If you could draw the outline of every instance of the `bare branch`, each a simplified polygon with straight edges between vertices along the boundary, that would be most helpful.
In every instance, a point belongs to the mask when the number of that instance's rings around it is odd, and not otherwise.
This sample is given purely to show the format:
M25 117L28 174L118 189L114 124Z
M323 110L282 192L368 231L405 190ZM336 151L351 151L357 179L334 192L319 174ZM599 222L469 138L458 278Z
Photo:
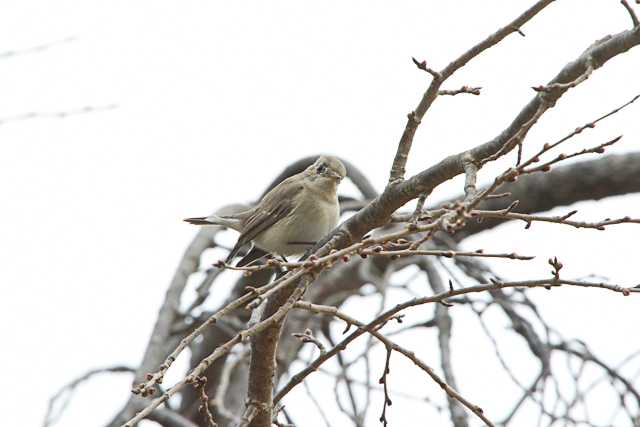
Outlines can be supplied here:
M376 330L404 309L414 306L445 301L449 298L456 296L508 288L548 288L563 286L570 286L590 288L601 288L627 296L633 293L640 293L640 287L625 287L604 283L566 280L554 277L549 279L508 282L493 281L492 283L467 287L459 289L452 289L429 297L415 298L404 303L398 304L373 320L369 323L350 334L332 349L320 356L305 369L295 375L291 379L276 395L273 402L277 402L308 375L316 370L327 360L343 349L351 342L364 333ZM331 306L331 311L338 310ZM358 324L351 320L350 324Z
M303 333L293 333L292 336L299 339L302 343L311 343L315 345L319 350L321 354L326 352L324 345L314 336L311 329L307 328Z
M629 14L634 28L640 26L640 22L635 12L631 6L630 6L626 0L621 0L620 2L625 8Z
M523 213L543 212L557 207L569 205L583 200L595 200L617 195L640 192L640 153L629 153L621 155L609 155L593 160L585 161L555 168L548 173L524 176L515 182L509 182L502 185L499 190L511 192L511 200L518 200L517 211ZM457 232L454 238L459 241L478 232L492 228L509 219L500 215L484 216L482 221L468 221L465 228ZM485 198L479 206L480 210L498 212L503 211L505 203L499 199L489 200ZM615 174L610 173L615 169Z
M207 381L206 377L202 376L195 379L194 383L194 387L199 390L200 398L201 402L200 411L205 414L205 418L207 421L207 427L217 427L217 424L214 420L213 415L211 412L209 402L209 398L206 392L206 385Z
M438 341L440 349L441 361L441 366L447 383L455 389L459 388L453 371L451 341L452 325L453 321L448 311L449 307L443 304L436 305L434 316L438 330ZM457 401L450 396L447 396L451 417L454 427L469 427L467 415ZM433 292L438 293L443 292L444 288L441 276L433 264L429 262L424 262L421 266L427 275L429 283Z
M472 252L466 251L436 250L415 250L407 249L405 250L380 251L372 250L365 250L360 253L373 256L382 256L401 257L421 255L426 255L443 257L447 258L462 257L474 257L497 258L502 258L516 260L523 260L527 261L536 258L533 256L525 256L519 255L514 252L510 253L484 253L484 251L480 249Z
M465 201L467 201L474 197L477 191L476 186L478 167L473 158L469 155L463 159L463 166L465 173L465 183L464 187L465 197Z
M415 110L409 114L406 126L399 143L390 174L389 182L394 183L404 178L406 164L415 132L427 111L438 95L442 83L471 60L484 51L500 42L507 36L520 28L554 0L540 0L530 8L514 20L467 51L448 65L440 72L436 72L426 67L426 62L420 62L413 58L414 63L420 68L428 72L433 76L433 80Z
M199 427L198 425L190 421L181 415L173 411L166 409L157 409L149 414L148 419L155 421L164 427ZM141 407L138 403L136 407Z
M0 59L3 59L23 55L41 52L57 46L73 42L77 40L77 37L73 36L70 36L63 39L56 41L42 44L23 49L16 50L12 50L0 52Z
M412 57L413 62L419 69L431 74L434 79L441 79L441 76L439 72L427 66L427 64L426 60L418 61L416 58Z
M115 367L100 368L91 370L62 387L56 394L52 396L48 403L47 411L46 412L43 423L43 427L48 427L53 425L59 420L70 401L76 388L82 383L89 380L95 375L107 373L132 373L136 371L133 368L125 366L113 366ZM64 396L64 400L60 404L59 402ZM57 406L57 410L54 414L54 410Z
M94 113L108 111L116 109L119 106L115 104L105 104L107 105L95 106L90 105L79 108L64 111L46 112L31 112L0 118L0 126L5 125L9 123L34 119L64 119L69 117Z
M388 424L386 416L386 410L388 406L391 406L392 402L389 396L388 387L388 375L390 372L390 359L393 348L387 347L386 357L382 376L380 378L378 383L383 384L384 395L384 399L382 412L379 420L383 423L384 427Z
M326 360L331 357L331 353L335 354L342 350L351 341L362 334L367 332L374 336L386 346L387 350L387 355L384 372L382 377L379 383L385 384L391 350L398 352L410 360L428 374L449 396L462 404L484 421L487 426L491 427L495 426L485 417L481 408L467 400L437 375L434 370L415 356L414 352L407 350L388 339L378 332L379 326L378 318L366 325L347 315L341 312L334 307L317 305L304 302L297 302L295 307L318 313L330 315L340 318L349 324L357 326L358 329L346 338L337 346L320 357L307 369L293 376L290 382L275 395L274 401L279 402L286 393L306 376L301 374L317 369L319 365L317 362ZM390 404L388 392L385 388L385 405L381 416L380 421L386 424L386 406Z
M589 78L594 70L593 59L587 56L586 61L586 67L584 72L579 76L575 79L569 82L564 83L556 82L545 86L541 86L533 87L532 89L537 92L551 93L553 92L562 93L570 89L575 87Z
M177 393L183 391L182 397L198 388L207 420L212 426L214 417L208 409L208 397L202 383L205 371L214 363L224 364L226 356L236 345L251 340L252 352L247 407L240 424L255 427L263 427L277 421L278 407L273 404L325 361L344 350L349 343L363 333L368 333L384 344L388 352L383 376L385 403L381 420L386 423L386 408L389 398L386 384L391 351L398 351L423 370L446 392L452 416L458 420L456 426L467 426L466 418L459 411L461 403L488 425L492 425L479 407L465 400L456 390L450 354L451 319L445 307L455 302L474 304L466 295L488 291L491 303L500 304L516 327L517 316L508 314L517 304L507 300L512 295L523 295L525 288L570 286L606 289L626 296L640 291L640 287L623 287L607 283L565 280L560 277L561 262L552 259L553 275L547 279L510 282L499 280L459 289L434 289L435 296L415 298L381 313L367 325L352 321L358 329L328 351L314 336L312 328L298 322L299 327L281 334L287 314L292 307L304 308L298 301L320 272L333 273L352 264L387 268L391 265L405 266L412 262L396 258L420 255L446 257L491 257L525 260L533 258L511 253L492 253L445 250L422 244L434 238L436 232L453 233L463 229L472 218L554 222L576 227L601 229L608 225L640 222L629 217L592 223L583 223L569 219L573 213L558 217L547 217L513 212L516 203L505 209L479 209L480 204L496 198L498 187L521 176L545 171L561 161L588 153L600 153L620 138L568 155L561 155L543 164L534 158L521 163L522 144L528 132L565 92L584 81L608 60L640 43L640 31L626 31L600 40L567 66L548 85L539 87L536 96L522 110L507 129L491 141L450 157L404 181L404 171L415 132L425 114L438 95L473 92L471 87L452 92L439 89L445 80L466 63L513 32L521 32L519 28L553 0L539 2L514 21L468 51L439 72L414 59L417 67L431 74L433 79L416 110L410 113L394 159L387 188L379 197L365 179L361 184L371 201L314 248L299 262L291 263L272 260L263 265L241 268L248 275L269 276L264 271L275 268L288 269L267 285L244 282L230 302L211 315L201 317L195 330L183 338L187 315L178 313L177 306L187 277L198 268L198 258L191 262L170 287L142 364L136 375L148 372L147 381L138 380L134 391L144 397L152 394L176 358L202 334L210 326L239 309L261 307L261 319L245 328L243 315L233 319L229 334L192 360L192 370L188 375L152 401L133 397L118 419L130 419L126 426L158 413L157 408ZM392 343L378 332L391 319L401 320L401 311L411 306L437 302L435 321L438 327L445 381L410 352ZM303 331L295 336L304 342L314 343L321 351L320 356L298 374L273 399L273 383L278 374L275 362L279 340L292 342L291 332ZM436 186L462 173L465 173L464 199L432 211L422 212L426 198ZM476 184L478 170L486 163L509 153L518 146L518 165L498 176L489 188L478 191ZM386 224L397 209L419 196L418 205L408 224L393 224L386 234L363 237L376 228ZM560 391L558 385L544 377L541 385L556 393L557 405L569 407L570 403ZM542 147L541 155L594 124L596 120L554 144ZM541 404L540 415L555 417L557 412ZM208 294L204 291L197 303L203 303ZM536 354L545 366L547 356ZM137 415L130 412L135 408L143 408ZM516 303L528 304L524 296ZM343 365L345 377L347 368L352 362ZM358 411L352 398L355 418ZM357 290L358 283L347 292ZM509 292L501 291L508 288L517 289ZM528 339L526 332L518 332Z
M454 96L460 94L465 94L463 93L475 95L477 96L481 94L481 91L482 87L470 87L465 85L466 86L462 86L460 89L452 90L441 90L437 93L442 96L443 95Z
M205 358L190 372L188 376L178 382L168 389L161 395L150 402L147 406L128 421L121 426L123 427L132 427L138 422L145 418L156 408L165 402L188 384L193 384L212 363L219 358L230 351L234 346L244 340L261 332L276 323L281 321L285 317L289 310L297 300L304 292L310 282L303 282L298 285L292 294L287 303L280 307L274 314L235 336L222 345L216 348L214 352Z
M423 194L428 194L439 184L464 172L462 159L469 155L474 159L485 159L499 152L507 154L503 147L514 146L522 139L523 129L527 129L562 96L563 91L554 91L550 93L539 93L523 109L509 127L494 139L478 146L469 151L450 156L435 165L404 181L388 186L379 197L345 222L335 231L321 242L323 252L336 248L344 247L363 236L371 230L386 223L394 212L409 201ZM589 65L596 69L615 56L625 52L640 43L640 32L626 31L600 40L588 48L580 57L566 65L549 84L571 82L583 74ZM396 158L393 177L402 176L405 162L408 145L400 144Z
M526 228L530 227L532 222L544 222L568 225L577 228L587 228L601 230L605 230L606 226L617 224L640 224L640 219L634 219L629 217L625 217L616 219L607 219L596 222L586 222L569 220L568 218L574 215L578 211L572 211L564 215L551 217L547 216L526 214L502 211L492 211L472 210L471 216L479 217L523 220L526 224Z

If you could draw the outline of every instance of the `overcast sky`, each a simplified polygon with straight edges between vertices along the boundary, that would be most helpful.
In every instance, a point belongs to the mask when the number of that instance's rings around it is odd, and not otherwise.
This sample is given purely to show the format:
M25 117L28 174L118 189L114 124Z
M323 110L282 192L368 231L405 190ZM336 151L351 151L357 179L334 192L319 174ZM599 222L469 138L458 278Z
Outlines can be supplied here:
M4 426L29 426L41 423L48 397L69 380L91 368L118 364L137 365L170 277L195 229L180 219L205 214L227 203L252 201L285 165L303 156L320 153L337 154L357 164L379 189L383 188L408 112L416 105L428 83L428 75L414 68L411 55L438 69L532 4L533 0L436 1L190 1L4 0L0 9L0 185L3 203L0 212L0 330L4 343L0 356L3 375L0 404ZM482 96L461 95L437 100L418 131L408 164L410 175L453 153L469 148L495 136L533 95L532 86L544 84L595 40L630 27L631 20L618 1L557 0L523 29L525 37L514 34L460 71L446 86L452 90L464 84L483 87ZM557 254L574 277L596 272L619 284L637 284L637 246L640 228L625 224L604 233L539 226L534 234L514 224L466 242L468 247L539 255L532 264L495 262L498 272L516 279L547 275L546 258ZM607 328L606 324L637 325L639 301L602 292L581 290L536 294L538 304L568 335L583 338L611 362L636 349L625 328ZM621 104L639 92L640 49L611 60L546 114L527 139L529 149L561 136ZM81 388L59 426L101 426L128 397L129 376L102 377ZM499 412L507 400L486 399L486 377L478 376L476 355L467 351L477 337L464 335L464 318L454 342L460 387L488 411ZM624 139L611 153L640 149L639 105L633 105L573 143L575 147L596 144L623 133ZM624 197L580 204L582 218L594 220L617 215L640 216L640 196ZM440 396L440 389L412 370L397 369L389 380L400 389L415 381L422 395ZM411 425L413 401L391 408L392 425ZM456 179L434 192L433 201L461 192L462 183ZM506 162L481 170L480 179L486 183ZM292 413L307 407L302 393L291 397ZM89 106L97 111L51 119L50 113L75 112ZM435 350L423 356L433 366L439 365ZM350 313L366 320L352 304ZM309 420L304 426L323 425Z

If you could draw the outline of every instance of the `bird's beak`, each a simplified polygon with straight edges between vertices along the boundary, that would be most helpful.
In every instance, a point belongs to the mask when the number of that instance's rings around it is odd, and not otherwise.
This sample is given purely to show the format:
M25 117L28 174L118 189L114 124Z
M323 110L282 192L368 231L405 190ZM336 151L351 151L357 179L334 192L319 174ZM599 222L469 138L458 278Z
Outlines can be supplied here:
M332 171L330 172L330 176L336 180L336 181L340 182L342 180L342 176L336 172Z

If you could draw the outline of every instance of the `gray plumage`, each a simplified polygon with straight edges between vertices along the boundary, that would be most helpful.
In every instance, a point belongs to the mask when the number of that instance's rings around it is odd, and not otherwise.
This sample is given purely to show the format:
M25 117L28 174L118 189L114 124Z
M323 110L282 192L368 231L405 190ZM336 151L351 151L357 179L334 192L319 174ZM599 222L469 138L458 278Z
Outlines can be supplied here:
M232 215L189 218L184 220L190 223L201 225L221 225L241 232L238 241L228 256L227 262L231 261L242 247L252 242L259 248L269 253L285 256L301 254L332 230L337 225L339 218L339 205L337 195L337 186L346 174L346 169L340 160L331 156L321 156L310 166L302 172L285 179L265 195L259 203L252 208Z

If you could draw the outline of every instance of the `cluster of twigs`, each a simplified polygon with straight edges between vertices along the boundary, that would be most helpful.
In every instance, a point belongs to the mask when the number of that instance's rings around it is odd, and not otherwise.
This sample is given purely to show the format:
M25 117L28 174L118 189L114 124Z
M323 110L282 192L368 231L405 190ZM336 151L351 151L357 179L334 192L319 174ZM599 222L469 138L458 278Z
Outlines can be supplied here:
M640 223L638 219L624 218L613 220L608 219L593 223L568 220L575 212L562 216L550 217L514 213L517 202L500 211L486 211L474 209L483 199L491 195L502 184L525 174L550 171L549 165L565 159L592 153L601 153L611 142L567 155L560 155L536 168L530 166L540 161L540 157L570 138L566 137L554 144L546 144L532 157L499 175L489 187L479 192L474 188L476 168L469 168L465 189L468 196L454 205L444 206L433 212L425 211L418 213L418 220L409 222L398 230L386 233L378 237L367 237L342 249L332 249L324 256L312 255L299 262L286 262L272 258L260 266L236 267L219 262L216 267L243 271L250 275L259 271L275 269L283 272L279 278L261 287L249 287L249 291L211 316L183 340L156 372L148 374L147 380L134 388L134 393L148 396L153 394L179 353L189 346L201 332L230 311L243 306L248 309L256 309L263 300L301 279L310 275L314 277L340 263L349 263L352 257L388 257L393 260L402 257L433 256L450 258L463 257L485 257L527 261L534 258L513 253L486 253L482 250L468 251L421 249L437 231L453 232L463 227L470 217L495 217L524 220L529 225L535 221L551 222L574 227L604 229L607 225L626 223ZM309 332L295 335L304 342L312 342L322 350L321 355L304 370L294 376L274 397L275 404L308 375L318 369L321 364L345 349L348 344L363 333L370 333L387 347L387 357L383 375L380 380L385 389L385 408L391 401L387 389L387 377L391 352L397 351L410 359L440 385L450 398L465 406L489 426L495 425L484 415L483 409L469 401L437 375L433 369L415 356L413 352L390 341L377 331L404 308L417 305L436 302L447 305L447 299L479 292L500 290L508 288L524 288L568 286L601 288L627 295L640 291L639 287L623 287L611 284L560 279L559 272L563 265L556 260L549 260L554 270L551 277L535 280L508 282L493 280L487 284L449 290L433 296L414 299L383 313L367 324L362 323L331 307L303 303L300 299L311 281L297 287L295 292L276 314L237 334L205 359L182 381L169 388L124 426L131 426L186 385L197 381L200 375L217 359L228 352L235 346L280 320L293 308L304 309L317 313L330 314L344 320L350 326L355 325L358 329L328 352ZM381 421L386 425L386 409L382 409ZM571 136L581 133L576 131Z
M431 75L431 82L418 106L408 117L384 192L379 197L353 165L348 166L350 177L360 189L365 200L351 217L302 259L291 263L273 258L252 266L238 267L220 262L206 271L195 301L184 314L174 309L186 285L186 277L197 269L182 271L172 284L133 389L134 396L110 426L134 427L140 420L157 415L160 407L179 395L181 408L174 410L173 426L191 426L196 419L203 423L257 427L294 424L282 400L311 374L323 371L335 376L336 389L343 383L351 406L346 408L336 392L337 406L358 426L364 425L373 390L384 394L379 420L385 425L389 422L388 406L392 405L391 365L394 352L410 361L444 391L452 423L457 427L468 427L470 413L488 426L508 425L528 402L533 404L549 425L559 422L593 425L587 418L575 418L576 407L587 408L586 399L592 388L577 387L587 365L601 369L620 399L619 407L632 421L640 407L640 395L630 379L592 354L584 343L564 338L544 321L527 292L532 289L597 288L627 296L640 292L640 287L568 278L561 276L562 262L550 258L551 274L537 279L512 281L501 279L484 265L481 259L492 258L528 262L534 257L513 252L466 251L459 248L453 238L472 221L493 218L524 221L528 229L535 222L547 222L570 227L602 230L613 224L640 224L640 220L627 217L590 222L573 220L576 210L557 217L517 211L518 199L499 209L482 209L487 200L514 198L510 192L500 192L505 185L530 176L552 172L558 163L592 154L599 155L622 138L617 137L587 149L552 156L550 152L634 102L638 97L577 129L555 143L545 144L531 156L523 160L523 145L528 132L565 92L584 82L609 59L640 43L640 28L632 8L623 2L633 21L634 29L598 41L547 85L534 87L536 95L510 126L495 139L447 159L407 180L404 175L413 137L426 112L438 96L465 93L480 95L480 88L466 86L454 91L440 89L447 79L476 56L514 32L523 35L521 27L553 1L542 0L439 71L414 58L415 66ZM497 359L523 394L499 423L496 414L489 414L459 391L452 364L451 331L452 317L447 310L454 305L469 306L495 348ZM498 307L510 321L514 331L525 340L542 369L531 385L524 385L505 359L484 315ZM411 264L427 276L432 293L414 296L390 308L384 305L389 276ZM411 350L391 340L391 334L422 327L437 327L441 361L441 373ZM367 283L373 283L383 298L376 315L364 322L338 308ZM202 309L210 288L222 270L237 270L243 273L227 302L210 314ZM442 182L464 173L464 197L429 210L424 207L429 193ZM554 375L553 359L558 354L580 367L572 373L577 393L570 399L565 398ZM487 188L477 188L477 174L484 165L518 149L514 166L497 175ZM188 348L192 353L191 369L182 379L165 389L159 389L167 372ZM428 305L433 308L433 318L389 332L388 324L402 323L406 308ZM216 228L200 233L184 257L197 266L204 249L215 245ZM290 370L305 343L320 351L317 357L304 361L305 367L285 380L275 368L274 360ZM384 346L386 357L378 385L372 384L371 350L376 344ZM363 353L349 361L344 358L350 344L363 335L369 337ZM331 318L346 323L342 338L337 341L328 325ZM363 362L367 375L359 382L350 377L350 368ZM417 199L416 209L409 213L395 212L405 203ZM340 373L334 374L322 366L335 357ZM546 398L551 387L558 403L550 408ZM252 349L249 369L244 364L250 343ZM356 395L356 387L365 391L365 404ZM452 267L466 276L460 281ZM312 398L321 413L323 404ZM444 281L443 270L451 277Z

